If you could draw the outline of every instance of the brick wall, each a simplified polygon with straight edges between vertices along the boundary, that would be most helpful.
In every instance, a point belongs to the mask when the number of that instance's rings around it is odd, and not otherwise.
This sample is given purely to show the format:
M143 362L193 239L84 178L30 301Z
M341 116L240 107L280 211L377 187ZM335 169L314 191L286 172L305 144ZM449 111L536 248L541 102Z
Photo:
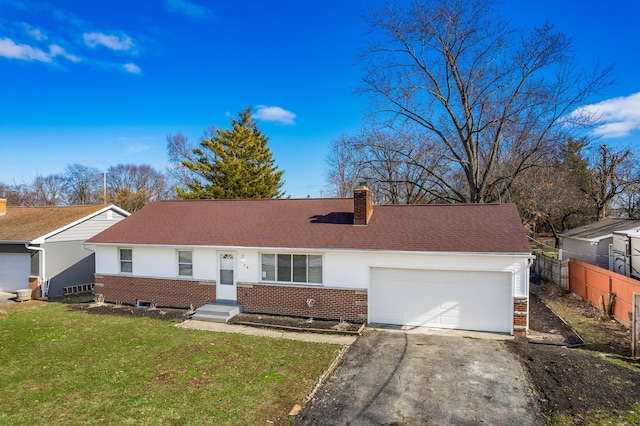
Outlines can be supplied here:
M373 210L372 197L371 191L365 187L360 187L354 191L354 225L364 225L368 224L370 218Z
M114 303L119 302L134 305L140 300L145 300L162 307L188 308L192 303L196 308L215 300L215 283L209 283L203 284L197 281L148 278L121 276L95 275L95 292L103 294L106 302Z
M528 303L527 298L514 298L514 337L526 337L527 327Z
M323 288L273 285L239 285L237 293L238 297L238 303L243 306L244 312L297 316L327 319L340 319L353 322L367 322L367 291ZM315 300L312 308L308 307L307 302L310 298Z

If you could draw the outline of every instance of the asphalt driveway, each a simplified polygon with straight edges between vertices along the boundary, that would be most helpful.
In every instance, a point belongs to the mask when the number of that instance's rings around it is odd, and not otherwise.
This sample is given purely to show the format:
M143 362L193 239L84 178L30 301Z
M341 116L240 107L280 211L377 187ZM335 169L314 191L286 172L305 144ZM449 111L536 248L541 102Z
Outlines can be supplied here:
M528 384L520 364L507 350L502 341L433 334L413 334L397 331L367 330L347 352L343 361L316 396L304 409L294 424L299 425L466 425L491 424L524 426L544 424L536 405L536 398Z

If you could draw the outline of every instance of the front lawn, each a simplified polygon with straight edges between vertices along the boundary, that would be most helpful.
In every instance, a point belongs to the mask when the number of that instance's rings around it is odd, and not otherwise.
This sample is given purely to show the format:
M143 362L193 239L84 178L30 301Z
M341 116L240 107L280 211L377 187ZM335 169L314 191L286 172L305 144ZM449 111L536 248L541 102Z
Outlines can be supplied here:
M61 303L46 303L21 312L0 314L0 424L267 424L268 420L280 425L290 423L288 413L294 404L300 404L339 350L334 346L248 336L179 329L170 321L98 315L69 311Z

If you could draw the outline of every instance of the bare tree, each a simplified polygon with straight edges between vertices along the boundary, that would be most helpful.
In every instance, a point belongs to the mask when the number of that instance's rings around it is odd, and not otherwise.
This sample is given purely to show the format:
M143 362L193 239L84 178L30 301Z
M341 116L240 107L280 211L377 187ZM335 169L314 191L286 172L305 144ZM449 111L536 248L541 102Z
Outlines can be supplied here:
M65 180L63 176L56 174L44 176L36 176L33 182L33 191L35 194L36 204L44 206L55 206L63 203Z
M406 164L422 165L444 200L477 203L503 200L520 175L540 164L544 158L555 153L560 142L566 140L571 129L589 123L590 118L569 113L609 83L610 67L587 74L581 71L572 55L570 38L547 24L527 32L510 26L497 15L490 0L433 0L428 2L417 2L405 9L393 5L369 14L368 21L374 40L362 56L367 67L360 93L370 96L373 111L382 123L400 130L410 122L424 132L423 140L430 140L429 151L400 151Z
M603 144L599 146L596 154L594 154L594 159L589 180L583 189L592 201L596 216L596 221L606 217L608 213L610 202L624 191L633 182L629 177L629 172L633 164L631 161L632 155L631 151L627 150L621 151L610 148Z
M134 212L140 209L150 202L167 197L167 189L164 175L148 165L120 164L112 167L106 170L107 176L107 201L113 203L130 212Z
M68 164L63 175L65 183L66 202L71 205L86 205L95 204L101 201L101 185L102 181L100 172L97 168L76 164Z
M333 196L341 198L351 197L353 190L363 177L359 160L355 158L356 154L350 139L348 135L344 135L332 141L331 141L329 153L325 159L327 170L327 179Z

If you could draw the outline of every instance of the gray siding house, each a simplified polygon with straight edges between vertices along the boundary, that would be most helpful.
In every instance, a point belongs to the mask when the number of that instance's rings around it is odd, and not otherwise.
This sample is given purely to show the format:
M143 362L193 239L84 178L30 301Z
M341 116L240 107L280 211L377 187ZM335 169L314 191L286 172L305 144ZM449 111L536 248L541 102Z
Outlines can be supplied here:
M0 198L0 292L14 292L19 289L32 289L34 297L60 296L64 294L64 287L93 283L95 267L94 253L84 247L85 241L103 231L130 214L115 205L85 206L7 207L6 200Z
M562 240L562 248L559 254L561 260L570 258L571 257L610 270L614 270L613 236L614 232L640 229L640 220L636 219L616 218L606 218L597 222L572 229L561 234Z

